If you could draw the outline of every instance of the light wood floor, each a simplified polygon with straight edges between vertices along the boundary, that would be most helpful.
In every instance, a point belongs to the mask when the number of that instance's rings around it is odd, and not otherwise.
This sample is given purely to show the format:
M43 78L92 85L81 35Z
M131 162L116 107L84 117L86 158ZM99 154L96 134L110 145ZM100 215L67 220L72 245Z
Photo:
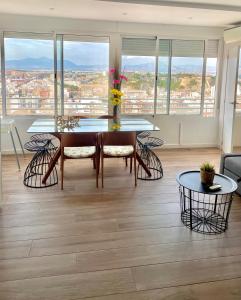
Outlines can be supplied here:
M96 189L94 173L90 161L66 161L64 191L60 191L60 186L40 190L25 188L22 183L23 172L18 172L14 158L10 156L3 158L3 177L4 201L0 214L0 300L75 300L79 299L112 300L205 300L241 300L241 199L236 196L233 203L228 231L222 235L209 236L191 232L180 221L178 188L175 179L176 173L182 170L196 168L204 161L211 161L219 166L220 152L216 149L202 149L190 150L164 150L159 152L164 168L164 178L158 181L147 182L139 181L136 189L132 178L122 160L109 160L106 164L106 172L105 189ZM23 170L30 157L21 162Z

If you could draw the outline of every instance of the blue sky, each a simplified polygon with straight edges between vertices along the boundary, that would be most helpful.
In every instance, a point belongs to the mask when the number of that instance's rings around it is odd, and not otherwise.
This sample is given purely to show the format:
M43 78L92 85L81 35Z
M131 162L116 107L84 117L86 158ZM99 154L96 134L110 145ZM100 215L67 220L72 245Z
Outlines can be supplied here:
M108 43L95 43L81 42L83 43L64 41L64 58L71 61L76 64L81 65L81 64L85 65L87 64L94 65L99 64L108 65L109 56ZM18 60L26 58L36 58L45 57L53 59L53 41L49 40L20 39L6 38L5 41L5 54L6 60Z

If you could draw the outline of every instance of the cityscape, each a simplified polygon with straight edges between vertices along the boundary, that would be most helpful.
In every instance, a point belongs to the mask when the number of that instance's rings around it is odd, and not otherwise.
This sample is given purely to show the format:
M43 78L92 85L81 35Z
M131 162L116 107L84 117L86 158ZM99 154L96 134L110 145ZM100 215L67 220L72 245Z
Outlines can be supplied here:
M10 114L26 115L37 114L45 114L49 115L53 114L54 108L54 78L53 71L47 70L35 70L31 69L27 70L7 69L6 74L7 109ZM64 86L63 90L64 98L64 110L66 114L77 114L99 115L108 113L108 85L109 75L107 70L97 70L66 70L64 73ZM155 73L143 70L137 70L133 71L131 67L126 67L125 74L128 78L128 82L123 84L122 88L125 95L123 99L122 110L124 114L154 114L155 78ZM180 73L173 74L171 79L170 112L182 114L200 113L202 76L193 72L192 74L184 73ZM167 113L167 90L168 74L164 73L159 73L157 84L157 113ZM204 113L208 116L213 114L214 108L216 74L210 74L206 76L205 93L205 109ZM60 79L60 75L58 72L58 87L61 86ZM58 99L60 99L60 87L58 90Z

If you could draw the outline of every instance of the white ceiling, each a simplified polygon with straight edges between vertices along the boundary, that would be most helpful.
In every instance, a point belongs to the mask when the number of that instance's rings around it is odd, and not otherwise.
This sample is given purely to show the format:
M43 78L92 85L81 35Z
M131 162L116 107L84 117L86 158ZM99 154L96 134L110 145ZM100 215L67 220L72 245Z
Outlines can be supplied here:
M206 26L229 26L235 23L241 23L241 0L200 0L196 1L186 0L152 0L148 1L142 0L115 0L111 1L93 0L0 0L0 13L4 13L30 15L47 16L63 17L83 19L134 22L170 24Z

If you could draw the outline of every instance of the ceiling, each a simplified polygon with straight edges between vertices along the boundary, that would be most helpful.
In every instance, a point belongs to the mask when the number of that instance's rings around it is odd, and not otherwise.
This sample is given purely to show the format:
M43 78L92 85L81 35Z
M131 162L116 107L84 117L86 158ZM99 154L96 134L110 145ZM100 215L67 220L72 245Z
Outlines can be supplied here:
M33 0L0 0L0 13L4 13L30 15L47 16L61 17L83 19L134 22L186 25L207 26L229 27L237 24L241 24L241 0L198 0L196 1L186 0L105 0Z

